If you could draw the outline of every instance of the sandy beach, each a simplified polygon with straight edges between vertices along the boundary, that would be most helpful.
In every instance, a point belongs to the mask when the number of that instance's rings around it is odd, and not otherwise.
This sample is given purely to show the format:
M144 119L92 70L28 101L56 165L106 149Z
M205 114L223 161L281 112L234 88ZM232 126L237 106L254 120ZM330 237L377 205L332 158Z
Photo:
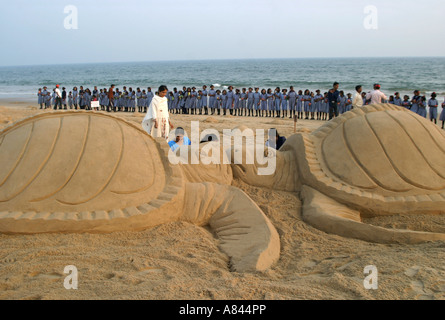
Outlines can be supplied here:
M386 299L445 300L445 242L435 242L413 245L386 245L345 238L325 233L306 224L301 217L301 205L298 194L254 187L235 179L233 185L243 190L256 202L278 231L281 243L281 258L268 271L253 273L229 272L227 255L218 250L219 240L207 229L183 222L165 224L142 232L118 232L110 234L74 234L0 235L0 299L46 300L51 299L157 299L274 300L325 299ZM221 132L241 125L254 129L276 128L286 138L294 132L294 124L291 119L214 116L171 115L172 122L189 132L192 121L200 120L200 130L213 128ZM445 216L404 215L370 219L368 223L385 227L445 233ZM20 119L51 110L39 110L37 106L22 102L0 101L0 130ZM64 285L64 268L68 265L75 265L79 273L79 290L65 290ZM364 268L371 264L378 268L378 290L366 290L363 285ZM297 130L314 130L325 123L321 121L298 120ZM145 114L120 112L115 115L140 125Z

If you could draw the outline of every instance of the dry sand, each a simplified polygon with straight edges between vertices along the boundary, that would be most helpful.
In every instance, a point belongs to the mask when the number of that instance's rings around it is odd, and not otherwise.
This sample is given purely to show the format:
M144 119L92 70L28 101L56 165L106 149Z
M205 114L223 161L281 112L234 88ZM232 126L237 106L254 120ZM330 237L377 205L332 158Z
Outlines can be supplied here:
M219 241L206 229L182 222L166 224L143 232L122 232L102 235L84 234L0 235L0 299L239 299L273 299L445 299L445 242L439 242L416 245L382 245L326 234L304 223L301 218L299 198L297 194L253 187L236 180L234 186L241 188L257 203L275 226L281 238L281 258L269 271L253 274L231 273L227 266L229 258L218 249ZM242 125L252 128L277 128L280 134L287 136L293 133L293 122L289 119L172 115L173 123L190 131L190 120L200 120L200 129L214 128L220 131ZM443 232L445 227L445 216L401 216L395 217L375 218L366 222L387 227L407 228L414 230ZM0 103L0 129L17 120L42 112L35 107L24 103ZM66 290L63 285L65 276L63 272L66 265L75 265L79 272L79 290ZM376 265L379 273L378 290L366 290L363 285L364 269L368 265ZM297 130L314 129L322 125L322 121L298 121ZM144 115L119 113L123 118L140 124Z

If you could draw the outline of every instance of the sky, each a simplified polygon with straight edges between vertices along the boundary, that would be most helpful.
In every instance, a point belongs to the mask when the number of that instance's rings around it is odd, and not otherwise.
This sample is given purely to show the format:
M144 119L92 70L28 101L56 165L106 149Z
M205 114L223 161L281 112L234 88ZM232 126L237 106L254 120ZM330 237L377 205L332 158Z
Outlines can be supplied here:
M61 64L78 63L190 60L331 57L378 57L445 56L445 18L445 1L441 0L280 0L227 0L223 1L181 0L119 0L0 0L1 7L0 16L1 34L0 66ZM77 11L77 29L72 29L74 12L70 10L65 12L66 6L74 6ZM367 6L372 6L372 11L364 11Z

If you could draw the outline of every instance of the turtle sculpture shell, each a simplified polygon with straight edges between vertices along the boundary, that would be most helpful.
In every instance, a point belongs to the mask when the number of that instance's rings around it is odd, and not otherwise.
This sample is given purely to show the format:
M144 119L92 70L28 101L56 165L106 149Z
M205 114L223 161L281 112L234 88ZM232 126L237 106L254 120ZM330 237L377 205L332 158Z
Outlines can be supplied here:
M56 220L62 223L66 221L83 221L87 224L77 224L78 230L95 229L94 221L129 217L142 214L154 209L171 200L179 191L182 185L181 174L177 172L165 172L174 170L166 164L155 140L136 126L124 120L98 113L74 112L55 112L35 116L16 123L0 132L0 225L4 225L6 220L35 220L46 221L47 228L23 228L23 232L51 231L50 222ZM65 230L59 225L56 230ZM68 230L74 224L67 224Z
M445 212L445 136L436 125L406 109L387 104L388 105L374 105L354 110L339 117L320 128L310 135L302 137L306 155L301 164L304 183L344 203L358 206L363 211L369 210L379 213L399 213L419 210L441 212Z

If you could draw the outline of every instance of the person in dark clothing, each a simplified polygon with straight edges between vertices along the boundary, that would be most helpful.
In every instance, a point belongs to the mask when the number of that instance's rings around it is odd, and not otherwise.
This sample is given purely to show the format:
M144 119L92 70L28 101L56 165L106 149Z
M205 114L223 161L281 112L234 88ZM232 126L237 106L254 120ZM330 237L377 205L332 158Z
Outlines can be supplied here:
M339 83L335 82L333 85L333 88L328 92L329 110L329 120L333 119L334 115L335 115L336 118L338 115L338 108L337 108L339 93L338 89L339 87Z
M269 140L266 141L266 146L278 150L282 147L286 140L287 139L283 136L280 136L278 132L275 128L271 128L269 131ZM274 136L275 134L275 138Z

